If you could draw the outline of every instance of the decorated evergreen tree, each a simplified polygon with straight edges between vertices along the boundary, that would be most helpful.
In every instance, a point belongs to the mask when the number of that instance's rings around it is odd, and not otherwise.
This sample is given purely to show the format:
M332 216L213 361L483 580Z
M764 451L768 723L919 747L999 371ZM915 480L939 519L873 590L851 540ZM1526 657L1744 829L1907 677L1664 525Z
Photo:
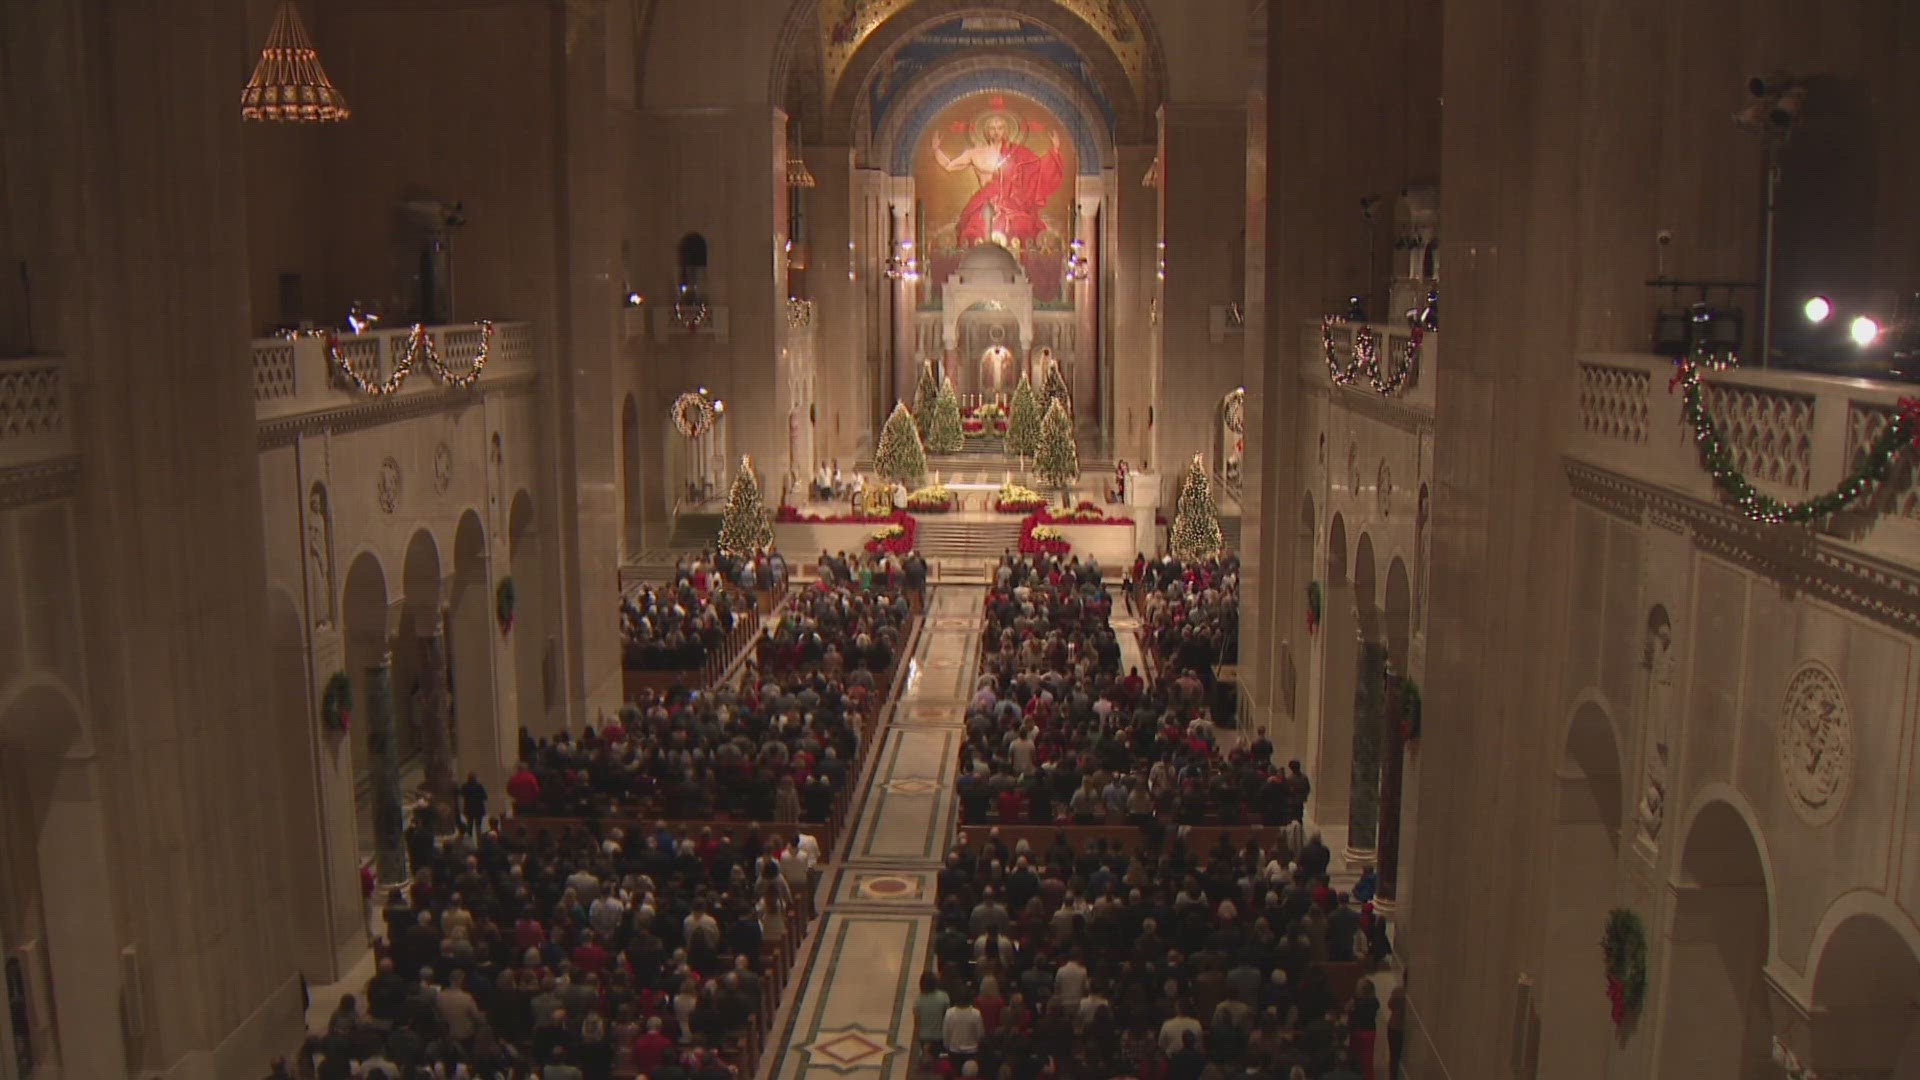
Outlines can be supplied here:
M923 361L912 408L912 415L922 439L927 438L939 391L939 385L935 378L933 361Z
M926 472L926 459L919 432L905 404L899 402L885 424L875 458L876 471L885 478L911 484Z
M768 546L773 541L773 532L756 477L752 470L750 459L743 456L740 467L732 484L722 520L718 543L721 550L736 554L749 554Z
M1047 484L1061 488L1064 502L1080 472L1072 422L1063 405L1057 400L1051 404L1041 425L1035 457L1035 470Z
M964 443L964 435L958 398L950 379L943 382L933 407L931 422L925 434L925 449L930 453L951 454L960 451Z
M1023 373L1012 398L1005 439L1008 450L1023 457L1033 454L1038 445L1042 415L1039 401L1035 394L1028 376Z
M1182 560L1204 559L1218 553L1224 544L1210 482L1199 453L1195 453L1187 471L1176 505L1176 514L1170 534L1170 549L1175 558Z

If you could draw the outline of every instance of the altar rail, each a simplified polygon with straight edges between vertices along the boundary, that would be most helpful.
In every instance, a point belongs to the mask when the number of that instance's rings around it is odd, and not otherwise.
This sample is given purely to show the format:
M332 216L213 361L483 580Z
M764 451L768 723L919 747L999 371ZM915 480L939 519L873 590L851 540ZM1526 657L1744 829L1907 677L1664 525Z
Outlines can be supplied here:
M329 361L323 336L309 335L290 338L274 337L254 339L252 348L256 414L264 420L370 400L345 388ZM356 374L373 383L385 381L405 354L412 331L410 326L359 333L341 332L335 337L343 360ZM497 322L486 365L475 390L485 390L488 382L534 371L532 326L524 322ZM482 341L482 329L476 322L427 327L427 334L442 360L457 374L469 369ZM414 372L392 398L403 399L444 389L444 384L418 364Z
M73 451L72 427L64 358L31 357L0 360L0 465L16 465L65 456Z
M1758 490L1782 500L1806 499L1834 489L1897 415L1901 397L1913 395L1913 387L1851 378L1775 370L1737 369L1705 374L1702 381L1703 399L1739 469ZM1569 457L1709 503L1722 502L1700 460L1693 431L1683 415L1681 392L1670 385L1675 367L1669 359L1642 354L1600 354L1580 358ZM1920 477L1916 476L1914 450L1898 454L1892 474L1873 493L1828 525L1833 538L1907 567L1920 566Z

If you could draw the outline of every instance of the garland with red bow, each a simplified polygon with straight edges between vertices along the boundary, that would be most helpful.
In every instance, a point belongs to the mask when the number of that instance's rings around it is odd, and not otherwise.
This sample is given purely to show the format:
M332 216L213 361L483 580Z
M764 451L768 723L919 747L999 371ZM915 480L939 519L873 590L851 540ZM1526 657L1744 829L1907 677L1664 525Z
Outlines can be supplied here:
M1323 610L1323 596L1322 587L1319 581L1315 580L1309 582L1306 588L1307 611L1306 624L1309 634L1315 633L1321 621Z
M1617 1026L1639 1012L1644 999L1647 983L1647 950L1644 923L1634 910L1616 907L1609 912L1601 945L1606 966L1606 991L1611 1004L1611 1018Z
M350 730L351 682L349 677L344 671L336 671L328 680L323 689L320 706L323 727L331 734L344 735Z
M1699 361L1691 357L1678 360L1668 391L1682 390L1684 416L1693 428L1702 463L1721 492L1749 519L1771 523L1804 523L1827 517L1862 499L1892 474L1893 458L1903 450L1920 448L1920 398L1900 397L1895 415L1835 489L1797 502L1774 498L1757 490L1738 467L1719 426L1705 406Z

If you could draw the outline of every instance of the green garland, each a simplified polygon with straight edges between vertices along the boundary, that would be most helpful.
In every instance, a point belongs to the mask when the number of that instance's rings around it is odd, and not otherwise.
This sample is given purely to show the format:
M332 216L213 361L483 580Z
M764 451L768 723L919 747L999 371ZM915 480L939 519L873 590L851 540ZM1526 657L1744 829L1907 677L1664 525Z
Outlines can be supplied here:
M1601 945L1606 964L1607 991L1612 1004L1612 1017L1616 1025L1639 1012L1644 1000L1648 975L1647 947L1644 924L1638 913L1626 908L1616 908L1609 911Z
M325 728L329 733L340 735L347 733L350 727L350 713L352 701L351 679L344 671L337 671L325 682L320 703L321 718Z
M1416 741L1421 737L1422 725L1422 698L1418 684L1410 676L1402 678L1400 685L1400 706L1403 737L1407 742Z
M1683 393L1683 414L1694 430L1702 464L1718 487L1748 519L1770 523L1804 523L1828 517L1868 495L1873 488L1892 474L1892 460L1903 448L1920 446L1920 398L1900 398L1897 414L1835 489L1803 501L1783 501L1758 491L1740 470L1717 424L1706 409L1701 385L1700 362L1694 357L1676 360L1677 369L1669 388L1679 386Z
M1376 392L1384 396L1391 396L1399 392L1415 374L1426 328L1417 323L1410 323L1408 340L1402 351L1401 366L1397 372L1389 373L1384 370L1378 359L1378 343L1366 325L1356 327L1352 349L1353 361L1343 365L1336 357L1337 344L1333 336L1333 328L1349 323L1347 319L1337 316L1324 316L1322 322L1321 333L1324 356L1330 380L1336 385L1351 385L1360 374L1365 374Z
M1307 626L1310 633L1315 632L1322 619L1323 609L1323 593L1321 584L1317 579L1309 582L1306 588L1306 596L1308 608L1307 619Z
M510 632L513 624L517 602L516 588L512 576L502 577L497 587L495 599L497 619L503 634Z

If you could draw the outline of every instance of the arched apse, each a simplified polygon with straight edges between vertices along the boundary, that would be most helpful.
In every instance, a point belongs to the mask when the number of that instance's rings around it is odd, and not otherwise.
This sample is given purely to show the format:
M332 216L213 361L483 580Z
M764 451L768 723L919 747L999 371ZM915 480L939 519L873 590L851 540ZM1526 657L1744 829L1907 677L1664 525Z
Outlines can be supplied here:
M1892 1080L1920 1079L1920 939L1910 918L1876 896L1873 911L1845 896L1835 910L1854 909L1838 919L1820 941L1814 962L1809 1052L1802 1061L1822 1076L1885 1076Z
M510 505L508 538L510 572L516 583L517 610L514 627L510 633L515 674L518 724L537 734L545 733L549 727L547 700L550 688L543 672L544 622L540 617L541 605L539 595L541 538L532 498L524 489L515 494Z
M428 667L426 639L441 633L442 574L439 547L431 531L421 527L410 536L403 561L401 602L391 647L392 651L396 728L403 759L427 754L434 739L422 706Z
M640 419L635 397L630 393L624 400L621 416L621 431L622 553L625 560L635 559L644 549L643 525L644 509Z
M1407 674L1410 669L1412 623L1410 579L1405 561L1396 555L1389 564L1383 600L1382 624L1391 662L1397 672Z
M1597 1080L1604 1076L1612 1024L1605 1010L1594 1008L1594 935L1613 905L1625 793L1620 751L1611 719L1602 701L1590 695L1577 704L1569 717L1556 774L1556 792L1551 837L1546 951L1540 1001L1539 1075L1581 1080Z
M503 791L512 744L499 729L492 635L496 633L487 542L481 516L471 508L462 515L456 528L453 582L450 594L449 629L454 719L457 733L458 762L461 773L476 773L491 792Z
M1360 655L1360 630L1353 577L1348 563L1349 543L1344 516L1335 511L1328 527L1325 561L1326 571L1322 589L1321 666L1318 678L1320 727L1311 797L1316 801L1314 818L1330 831L1345 829L1348 824L1354 726L1355 685Z
M1768 872L1757 837L1745 817L1731 802L1709 795L1686 830L1677 868L1665 987L1661 996L1662 1028L1658 1075L1665 1080L1713 1076L1757 1076L1770 1067L1771 1025L1763 973L1769 954L1771 907Z
M95 785L94 766L67 759L67 751L82 742L84 720L77 696L61 681L43 673L19 678L0 695L0 926L8 951L35 943L52 996L27 1035L45 1056L58 1056L67 1076L118 1076L126 1070L118 1040L100 1038L101 1025L118 1026L117 995L91 994L80 988L98 985L99 971L110 970L120 961L114 936L83 919L57 916L51 908L104 894L110 885L101 799L78 794ZM55 799L56 785L64 789L63 798Z
M989 65L984 62L955 65L932 73L907 91L880 122L874 134L870 157L894 176L913 175L914 155L927 143L929 125L946 106L969 96L989 93L1021 96L1049 112L1067 129L1079 176L1097 176L1102 166L1115 164L1116 153L1110 132L1101 123L1096 104L1082 91L1039 67L1010 61Z
M362 720L352 724L347 739L350 773L356 795L358 852L373 852L375 845L370 777L374 754L369 694L373 682L369 669L387 662L390 636L387 576L377 556L370 551L361 551L350 564L342 591L341 605L345 669L353 683L354 716Z

